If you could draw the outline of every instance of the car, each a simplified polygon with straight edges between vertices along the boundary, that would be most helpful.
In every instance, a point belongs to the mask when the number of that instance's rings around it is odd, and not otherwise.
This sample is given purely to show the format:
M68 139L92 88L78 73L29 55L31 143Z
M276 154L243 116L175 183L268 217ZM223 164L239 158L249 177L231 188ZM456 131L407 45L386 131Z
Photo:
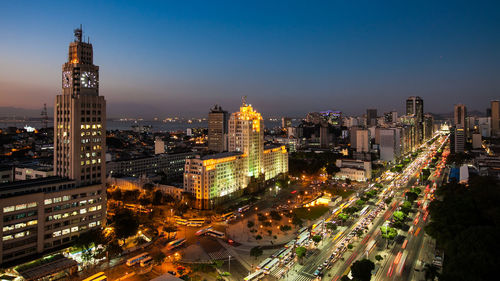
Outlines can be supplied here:
M317 277L321 274L321 271L317 270L315 270L313 274L316 278Z
M326 259L322 265L324 267L325 267L329 264L330 260L327 259L327 261Z

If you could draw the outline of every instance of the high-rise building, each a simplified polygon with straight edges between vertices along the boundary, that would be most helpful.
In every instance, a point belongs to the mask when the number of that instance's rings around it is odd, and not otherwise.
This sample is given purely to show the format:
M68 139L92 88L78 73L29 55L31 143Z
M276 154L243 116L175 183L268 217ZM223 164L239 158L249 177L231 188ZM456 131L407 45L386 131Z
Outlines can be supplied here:
M491 134L492 136L496 136L500 135L500 101L496 100L492 100L494 101L491 101Z
M229 145L229 151L236 152L241 152L247 155L244 160L247 161L248 173L250 177L258 177L263 171L262 163L263 159L264 140L263 127L263 119L260 113L254 110L252 106L243 101L240 111L231 114L229 121L229 137L228 141Z
M465 105L461 104L457 104L454 108L454 125L462 125L466 130L466 124L467 110Z
M464 126L460 125L456 125L455 127L454 136L454 144L455 142L454 149L455 153L457 153L464 152L465 148L465 144L466 138Z
M99 68L93 64L92 44L83 42L81 28L75 30L75 41L70 43L68 61L62 68L62 95L57 95L54 110L54 172L56 176L14 182L0 185L0 213L3 226L0 230L0 234L3 238L0 247L0 265L7 262L13 263L19 260L67 246L77 239L79 235L93 228L101 227L105 223L106 215L106 191L104 183L105 167L105 135L106 105L104 97L99 96L98 72Z
M367 109L367 126L373 126L377 125L377 109Z
M282 127L283 129L287 129L287 128L292 126L292 119L288 117L282 117Z
M390 111L392 112L388 112L384 113L384 119L385 123L389 124L394 123L396 123L398 120L398 115L397 111Z
M56 175L73 179L79 184L99 184L105 182L105 149L106 133L105 129L106 117L106 102L103 96L99 96L99 67L93 64L93 49L91 44L82 41L82 30L78 28L75 32L75 41L70 43L68 57L68 61L62 66L62 95L57 95L54 108L54 139L54 170Z
M194 195L197 200L195 207L203 209L211 208L229 198L239 196L252 180L263 181L271 180L281 174L288 172L288 153L285 146L264 147L263 122L262 116L244 101L239 111L232 114L229 120L229 152L225 152L186 160L184 172L184 190Z
M402 143L401 142L401 128L380 128L380 160L389 162L394 161L401 156Z
M413 97L409 97L406 101L406 113L407 115L411 115L415 117L415 123L416 131L415 129L416 143L417 145L422 143L424 138L423 131L424 106L422 97L417 96L411 96Z
M361 153L361 152L365 153L370 151L370 146L369 148L370 141L370 137L369 130L366 129L356 130L356 152Z
M161 154L165 153L165 143L160 137L156 137L154 142L155 146L155 154Z
M424 116L423 127L424 131L423 129L424 140L428 140L428 139L432 138L432 137L434 133L434 117L430 114L425 114Z
M216 105L210 111L208 117L208 149L211 151L220 152L227 151L228 123L228 112L223 110L220 106Z

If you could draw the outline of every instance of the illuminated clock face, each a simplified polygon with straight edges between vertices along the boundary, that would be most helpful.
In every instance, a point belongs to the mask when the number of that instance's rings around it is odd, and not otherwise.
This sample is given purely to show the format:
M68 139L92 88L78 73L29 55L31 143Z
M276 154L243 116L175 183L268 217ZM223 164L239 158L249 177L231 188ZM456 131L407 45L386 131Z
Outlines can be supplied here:
M64 88L68 88L71 87L72 81L72 73L69 71L64 71L63 74L62 78L63 86Z
M89 88L95 88L97 85L97 78L95 73L93 72L88 72L86 71L82 73L80 80L82 87Z

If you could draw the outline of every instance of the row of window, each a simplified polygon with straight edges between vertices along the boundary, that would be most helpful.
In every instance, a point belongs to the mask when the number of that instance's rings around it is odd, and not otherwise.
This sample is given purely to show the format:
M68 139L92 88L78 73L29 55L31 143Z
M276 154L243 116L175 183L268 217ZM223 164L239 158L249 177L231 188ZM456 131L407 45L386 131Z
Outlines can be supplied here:
M93 136L99 135L99 136L103 133L100 131L91 131L93 132L88 131L86 132L81 132L81 135L82 137L86 135L88 136L92 135Z
M34 211L25 212L11 215L5 215L3 220L5 221L3 222L7 222L24 218L35 216L37 215L37 211L36 210Z
M35 225L37 224L37 220L30 220L32 221L28 221L15 224L9 225L4 226L3 228L3 232L12 231L10 230L25 228L23 227Z
M62 230L56 231L52 233L52 238L66 235L70 233L78 232L78 231L87 229L87 227L85 226L73 226L75 227L67 228ZM88 224L88 228L91 228L101 225L101 221L96 221L98 222L92 222Z
M31 234L36 233L35 229L31 229L29 230L23 231L13 234L5 235L3 236L3 240L4 242L7 241L14 239L21 238L27 236L28 236Z
M32 202L30 203L26 203L10 206L5 207L3 208L3 212L6 213L14 211L23 210L23 209L32 208L37 206L37 202Z

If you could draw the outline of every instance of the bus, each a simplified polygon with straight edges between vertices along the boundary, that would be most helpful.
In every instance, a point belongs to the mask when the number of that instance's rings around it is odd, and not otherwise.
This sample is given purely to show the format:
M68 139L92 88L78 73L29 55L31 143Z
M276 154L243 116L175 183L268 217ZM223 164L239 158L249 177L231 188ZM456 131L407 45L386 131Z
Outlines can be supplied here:
M186 219L179 218L175 218L175 222L180 225L187 225L187 221L188 222Z
M293 247L295 244L296 240L294 239L293 239L284 246L286 248L293 248Z
M241 213L245 212L245 211L249 210L250 206L251 205L246 205L244 206L243 206L239 208L238 207L238 212Z
M275 258L276 257L280 256L283 252L287 250L287 248L283 248L279 250L272 254L271 257Z
M234 218L235 217L234 212L228 212L230 213L223 214L221 217L222 221L228 221Z
M180 238L182 239L178 239L168 243L167 246L167 250L171 250L178 247L182 246L186 241L186 239L184 238Z
M259 270L264 268L268 263L272 261L272 258L266 258L265 260L258 265L257 266L256 268Z
M244 278L244 281L253 281L258 280L264 277L265 274L264 273L262 270L258 270Z
M270 274L271 271L279 264L280 260L277 258L274 259L265 266L263 270L265 274Z
M140 261L140 265L141 267L145 267L149 265L153 262L153 259L149 256L145 258Z
M196 227L203 226L204 222L199 221L195 221L189 220L187 222L187 226L191 226Z
M145 252L141 254L131 258L127 260L126 264L128 265L126 266L132 266L139 262L147 257L149 257L149 254L146 252Z
M366 206L360 211L359 216L360 216L364 215L369 207L370 206Z
M306 227L301 228L298 232L298 236L303 235L301 234L308 230L308 228Z
M100 272L82 280L83 281L98 281L96 280L102 281L106 281L107 279L107 278L104 272Z
M305 244L308 240L309 238L308 236L304 236L302 237L298 240L296 244L297 246L301 246Z
M279 255L278 258L282 261L286 259L292 255L292 248L290 248L286 250Z
M212 230L207 231L206 234L207 235L218 238L222 239L225 238L225 234L221 232L211 229Z
M196 236L200 236L204 234L208 231L212 229L214 227L210 227L206 228L203 228L199 230L195 233Z

